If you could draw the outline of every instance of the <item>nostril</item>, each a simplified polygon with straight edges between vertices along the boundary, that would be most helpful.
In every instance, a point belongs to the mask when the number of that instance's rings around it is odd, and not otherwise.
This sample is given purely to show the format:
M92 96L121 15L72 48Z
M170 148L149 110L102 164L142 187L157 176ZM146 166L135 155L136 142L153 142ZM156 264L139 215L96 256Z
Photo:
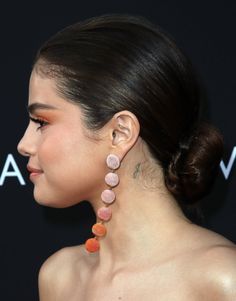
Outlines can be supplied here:
M29 157L31 155L29 153L25 151L21 151L20 154L26 157Z

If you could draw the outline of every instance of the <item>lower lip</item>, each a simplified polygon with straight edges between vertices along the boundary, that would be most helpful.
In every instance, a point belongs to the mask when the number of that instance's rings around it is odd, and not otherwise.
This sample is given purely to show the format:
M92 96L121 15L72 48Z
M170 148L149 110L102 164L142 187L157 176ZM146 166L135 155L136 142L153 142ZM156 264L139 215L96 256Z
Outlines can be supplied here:
M36 173L38 172L33 172L31 173L30 174L30 178L31 180L41 175L43 173L41 172Z

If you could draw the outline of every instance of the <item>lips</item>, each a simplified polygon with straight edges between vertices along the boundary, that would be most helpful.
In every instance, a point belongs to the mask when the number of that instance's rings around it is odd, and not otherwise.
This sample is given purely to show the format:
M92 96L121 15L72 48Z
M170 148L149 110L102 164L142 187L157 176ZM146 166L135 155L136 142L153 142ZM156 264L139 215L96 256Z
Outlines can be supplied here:
M34 168L29 165L27 165L27 169L30 173L30 178L33 177L37 176L43 173L43 171L39 169Z

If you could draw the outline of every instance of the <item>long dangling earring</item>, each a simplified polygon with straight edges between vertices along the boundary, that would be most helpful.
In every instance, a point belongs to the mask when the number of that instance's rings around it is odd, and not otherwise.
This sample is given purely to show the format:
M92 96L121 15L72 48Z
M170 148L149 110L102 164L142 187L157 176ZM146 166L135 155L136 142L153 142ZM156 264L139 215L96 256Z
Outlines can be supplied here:
M109 154L106 159L106 163L109 169L110 167L110 172L106 174L105 179L105 183L109 186L108 189L104 190L101 195L101 198L105 206L98 208L97 215L100 220L92 226L92 231L95 236L93 238L89 238L85 243L85 247L88 252L97 252L100 248L99 237L102 237L106 235L106 228L104 224L105 222L109 221L112 215L112 211L110 206L114 201L116 197L114 191L111 189L118 185L119 181L119 177L114 171L119 168L120 164L120 160L118 156L113 154Z

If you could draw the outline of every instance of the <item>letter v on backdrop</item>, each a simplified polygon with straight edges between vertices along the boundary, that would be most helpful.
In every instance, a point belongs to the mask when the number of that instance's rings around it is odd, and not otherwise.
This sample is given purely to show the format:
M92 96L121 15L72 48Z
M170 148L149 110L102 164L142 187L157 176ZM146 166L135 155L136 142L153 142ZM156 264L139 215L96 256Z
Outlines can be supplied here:
M234 146L230 157L227 165L226 166L223 160L221 160L220 165L220 167L224 176L226 180L228 179L232 170L232 168L234 164L236 157L236 146Z

